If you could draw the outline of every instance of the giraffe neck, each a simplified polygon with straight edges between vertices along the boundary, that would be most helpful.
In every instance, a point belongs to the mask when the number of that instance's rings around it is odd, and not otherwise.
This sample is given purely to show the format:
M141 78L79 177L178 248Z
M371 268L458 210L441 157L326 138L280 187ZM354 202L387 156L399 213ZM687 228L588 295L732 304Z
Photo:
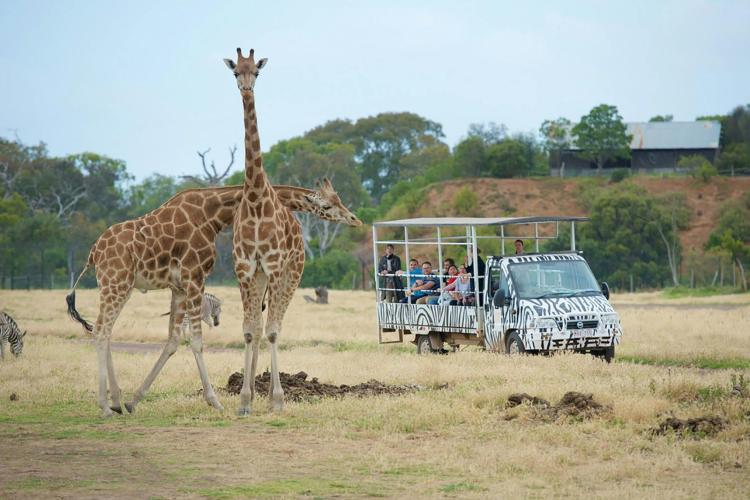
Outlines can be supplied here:
M262 159L255 106L254 92L252 92L242 94L244 113L245 139L245 171L244 186L245 190L262 191L265 187L269 185L265 172L262 166Z
M274 186L278 200L291 211L306 212L310 212L315 213L318 209L312 205L306 196L316 193L313 190L291 186Z

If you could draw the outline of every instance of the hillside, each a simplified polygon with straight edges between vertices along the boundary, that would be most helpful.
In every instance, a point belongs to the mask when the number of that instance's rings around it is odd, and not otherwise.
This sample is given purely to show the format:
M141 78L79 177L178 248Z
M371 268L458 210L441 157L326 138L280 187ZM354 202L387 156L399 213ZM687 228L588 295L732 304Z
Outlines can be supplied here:
M480 214L487 216L516 215L586 215L586 211L579 202L582 182L597 182L592 180L548 178L544 179L521 179L469 178L449 181L430 186L419 209L412 216L446 216L453 215L451 207L453 198L457 191L467 185L477 195ZM716 177L706 184L687 177L676 178L635 177L626 182L634 182L654 194L664 194L670 192L680 192L685 194L692 213L689 228L681 233L680 238L684 251L702 249L715 225L722 202L737 197L750 190L750 177L720 178ZM606 184L607 180L601 179L602 185L607 185L612 189L617 189L620 184Z

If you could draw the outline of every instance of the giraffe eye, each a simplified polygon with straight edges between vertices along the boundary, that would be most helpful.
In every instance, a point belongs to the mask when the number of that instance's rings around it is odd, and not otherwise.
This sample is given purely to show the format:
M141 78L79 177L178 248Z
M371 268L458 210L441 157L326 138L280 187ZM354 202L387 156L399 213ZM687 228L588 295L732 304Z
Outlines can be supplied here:
M237 77L239 76L238 72L234 72L234 76Z
M255 74L256 79L259 75L259 73L257 70L255 73Z

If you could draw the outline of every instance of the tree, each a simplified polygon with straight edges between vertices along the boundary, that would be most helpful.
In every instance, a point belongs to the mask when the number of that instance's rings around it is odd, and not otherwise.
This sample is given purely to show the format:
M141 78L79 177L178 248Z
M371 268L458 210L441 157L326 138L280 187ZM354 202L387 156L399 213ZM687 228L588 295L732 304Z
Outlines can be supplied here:
M750 172L750 142L748 143L740 143L732 144L723 150L717 163L718 171L724 174L728 174L734 176L736 172Z
M487 169L487 147L483 139L477 136L470 136L458 143L454 149L454 161L456 173L460 176L473 177L477 177L483 175Z
M467 133L467 137L479 137L486 145L497 144L507 137L507 127L503 124L498 124L494 122L489 122L484 124L480 123L474 123L470 124Z
M743 290L747 291L747 283L743 261L750 259L750 192L746 192L740 199L730 200L724 203L720 209L718 221L716 228L709 237L706 247L710 249L722 249L728 252L733 260L740 270Z
M561 165L563 150L568 149L570 145L569 135L571 130L572 124L567 118L560 117L555 120L545 120L540 127L540 133L543 138L543 148L549 155L551 161L551 165L558 167Z
M172 177L159 174L153 174L137 184L131 186L127 194L128 204L128 216L132 218L141 216L160 206L180 190L180 184Z
M305 133L304 138L318 144L335 143L354 145L354 157L360 177L365 188L376 202L398 181L410 179L408 172L402 172L402 161L404 157L417 150L434 145L435 141L444 137L441 125L413 113L403 112L401 113L384 113L360 119L354 124L346 120L335 120Z
M632 137L626 133L626 127L615 106L601 104L591 110L589 114L582 117L580 121L572 130L576 145L581 151L581 156L595 162L600 173L606 161L630 157L630 142Z
M738 106L722 119L722 127L724 130L725 143L721 145L725 147L733 144L740 143L750 144L750 104L742 106Z
M672 122L673 120L673 115L671 114L668 114L664 115L656 115L650 118L648 122Z
M679 265L680 251L679 230L687 229L690 217L690 211L684 193L672 192L656 198L654 206L659 213L659 217L654 217L650 220L655 226L664 245L666 251L668 264L671 272L672 281L674 286L679 286Z
M187 175L180 176L185 180L204 187L213 186L220 186L229 175L230 170L234 164L237 146L235 145L229 149L230 158L227 167L220 173L217 169L213 160L211 160L209 166L206 162L206 156L211 150L211 148L201 151L197 151L197 154L200 158L203 172L203 176Z
M528 159L524 145L518 140L507 139L497 144L489 146L487 153L487 168L490 175L501 178L508 178L521 176L528 172L529 168Z
M295 138L275 144L266 156L269 169L273 174L270 179L277 184L288 184L298 186L314 186L315 182L325 177L331 179L343 203L354 210L369 201L356 170L353 146L333 143L317 144L307 139ZM309 259L321 256L329 251L334 241L343 229L342 225L328 221L322 220L310 213L298 213L297 216L301 223L306 253Z
M718 174L717 170L703 155L688 155L679 159L677 163L678 167L686 169L693 178L700 180L705 183L709 181L714 175Z

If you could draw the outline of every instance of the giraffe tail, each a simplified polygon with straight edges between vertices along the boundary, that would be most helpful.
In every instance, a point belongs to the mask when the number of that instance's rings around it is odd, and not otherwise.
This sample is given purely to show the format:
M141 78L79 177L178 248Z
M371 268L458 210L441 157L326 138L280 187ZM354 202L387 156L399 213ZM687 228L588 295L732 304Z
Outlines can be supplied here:
M74 285L70 294L66 296L67 312L71 319L80 323L86 332L90 334L93 333L93 325L82 317L76 309L75 302L75 289L83 275L84 275L93 264L92 256L90 253L87 263L82 271L79 275Z

